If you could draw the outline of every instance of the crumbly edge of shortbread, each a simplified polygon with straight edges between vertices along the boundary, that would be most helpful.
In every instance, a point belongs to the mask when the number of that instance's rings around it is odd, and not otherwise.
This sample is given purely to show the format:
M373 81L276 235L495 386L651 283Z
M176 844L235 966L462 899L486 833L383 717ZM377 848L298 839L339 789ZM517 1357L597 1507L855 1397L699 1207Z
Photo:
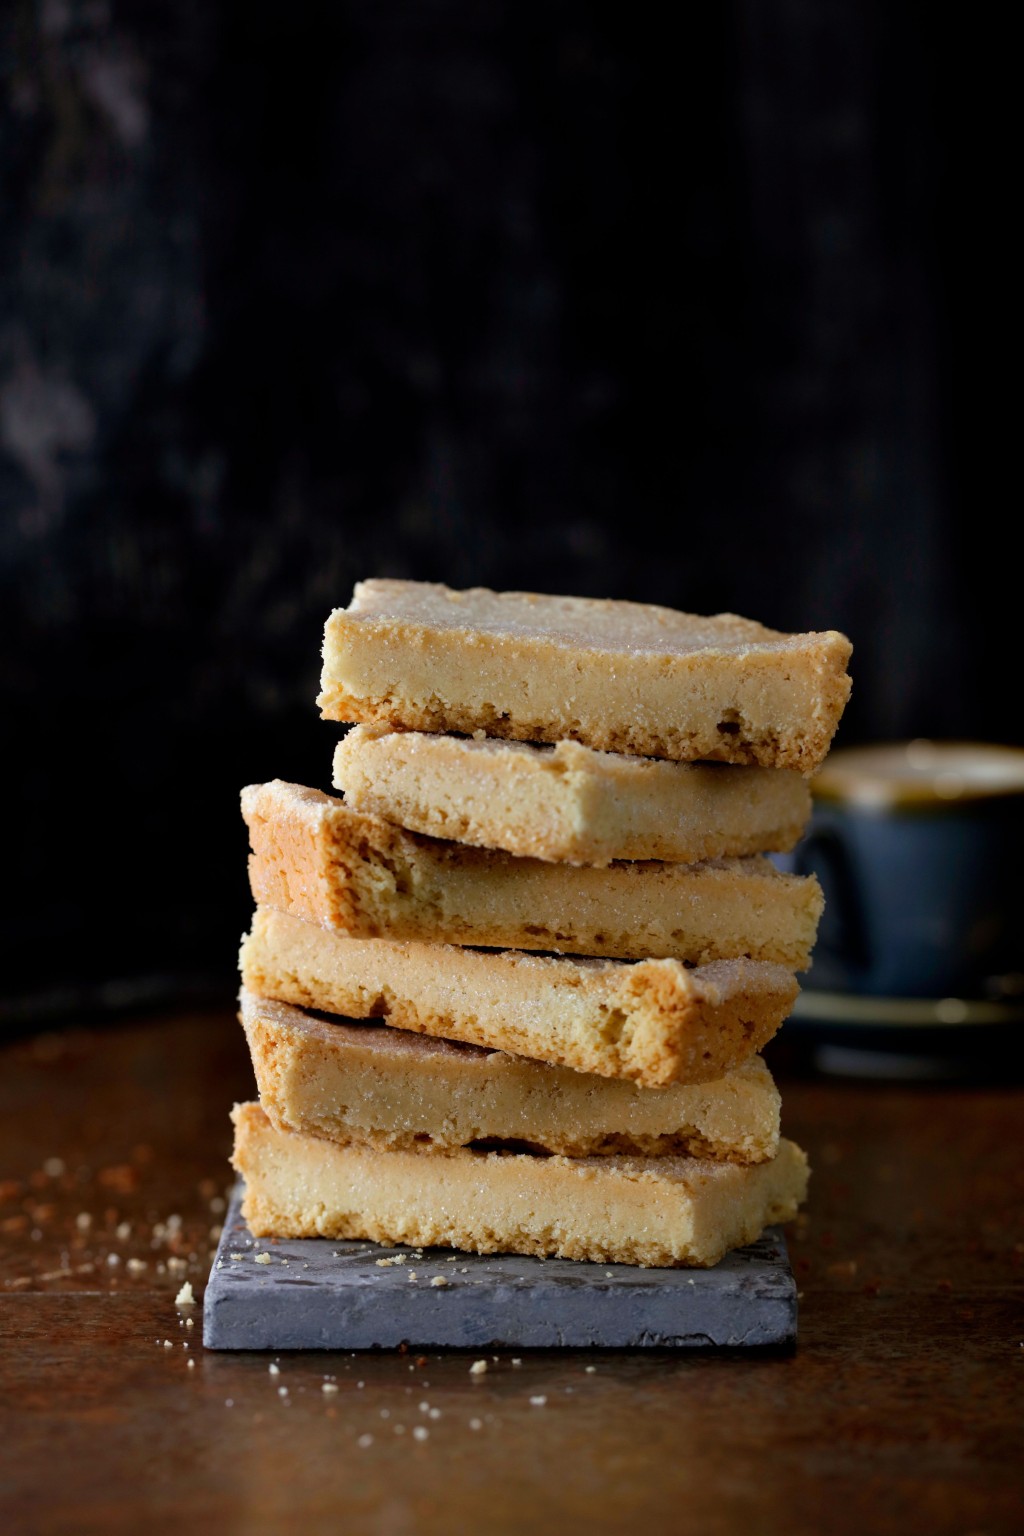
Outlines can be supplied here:
M714 1080L763 1048L788 1017L800 988L796 976L784 967L745 959L715 962L691 969L674 960L619 961L533 955L517 951L491 951L428 943L351 938L267 906L258 906L240 952L241 984L258 995L344 1016L381 1018L396 1027L498 1049L603 1076L626 1078L650 1086Z
M494 604L461 603L461 621L453 625L424 610L415 590L376 612L359 605L332 611L325 625L319 707L323 718L433 732L452 731L529 741L576 740L597 749L685 761L704 760L789 768L810 776L826 756L851 690L849 639L836 630L787 636L727 614L708 619L635 605L628 612L597 600L581 609L568 600L532 596L513 623L486 619ZM577 621L544 627L537 617L550 612L569 614ZM601 615L594 638L577 620ZM491 595L506 618L513 606Z
M606 865L616 860L662 860L685 862L791 850L806 829L812 806L809 780L793 770L706 763L682 763L603 752L566 740L549 745L356 725L335 746L331 777L349 807L419 833L525 857L579 865Z
M235 1105L232 1164L245 1183L241 1213L255 1237L320 1237L451 1248L478 1253L506 1252L662 1267L715 1265L729 1250L755 1241L767 1226L793 1219L807 1192L807 1157L793 1141L782 1139L774 1159L748 1168L690 1158L569 1158L460 1150L434 1155L331 1143L274 1128L257 1104Z
M705 1084L646 1089L633 1083L586 1074L494 1050L484 1050L364 1022L324 1018L279 1001L260 998L242 989L238 1003L263 1109L276 1126L330 1139L433 1151L482 1142L512 1144L572 1156L637 1153L645 1155L688 1154L741 1163L761 1162L773 1156L779 1142L780 1094L763 1059L755 1055L721 1078Z
M633 959L670 957L694 965L742 956L779 964L796 971L809 970L824 896L816 876L783 872L764 854L692 864L647 861L578 868L427 838L349 809L342 800L304 786L272 781L242 790L242 809L250 834L249 878L254 899L353 935Z

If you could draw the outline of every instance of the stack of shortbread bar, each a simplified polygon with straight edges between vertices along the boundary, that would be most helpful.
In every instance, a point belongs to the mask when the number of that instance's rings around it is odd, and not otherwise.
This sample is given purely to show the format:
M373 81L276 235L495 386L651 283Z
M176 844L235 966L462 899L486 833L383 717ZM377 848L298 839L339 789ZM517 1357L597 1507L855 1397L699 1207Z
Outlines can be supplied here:
M789 1014L810 961L823 901L817 879L782 872L768 855L793 848L810 817L810 779L827 753L850 691L848 638L835 631L783 634L729 613L706 617L635 603L370 579L325 624L320 713L349 727L335 745L332 793L275 780L242 790L255 914L241 947L241 1009L260 1099L234 1108L234 1165L245 1181L242 1212L254 1236L314 1236L659 1266L708 1265L795 1214L809 1179L804 1151L780 1135L780 1096L760 1053Z

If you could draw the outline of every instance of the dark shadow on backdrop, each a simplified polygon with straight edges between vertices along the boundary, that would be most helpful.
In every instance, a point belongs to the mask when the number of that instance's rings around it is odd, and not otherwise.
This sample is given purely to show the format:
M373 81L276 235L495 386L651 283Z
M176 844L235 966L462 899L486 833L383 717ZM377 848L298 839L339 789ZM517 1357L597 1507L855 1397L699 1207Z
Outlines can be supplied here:
M964 39L930 7L751 1L684 10L681 35L659 35L655 14L583 5L298 3L286 8L172 3L12 5L4 64L0 438L5 702L12 786L8 998L118 982L126 998L176 985L233 994L236 946L249 912L238 788L274 775L328 787L334 730L314 710L323 619L363 575L385 574L656 601L702 612L733 609L784 629L841 627L853 638L855 687L841 739L930 733L1021 740L1020 713L1006 713L1003 655L1014 626L1013 573L987 547L999 508L980 492L969 400L956 389L980 302L956 255L964 210L964 125L951 89Z

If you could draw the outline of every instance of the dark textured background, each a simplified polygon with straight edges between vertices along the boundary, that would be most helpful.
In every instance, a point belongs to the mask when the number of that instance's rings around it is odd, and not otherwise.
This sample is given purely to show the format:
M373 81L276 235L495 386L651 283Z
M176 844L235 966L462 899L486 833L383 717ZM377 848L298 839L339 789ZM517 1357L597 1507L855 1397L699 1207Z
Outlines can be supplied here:
M159 994L166 984L231 993L238 938L249 917L239 786L272 775L328 786L335 730L315 712L322 622L362 576L384 574L655 601L703 612L732 609L784 629L840 627L854 640L854 692L839 739L938 734L1024 740L1006 655L1017 629L1016 575L1002 536L1020 517L1004 479L1008 415L980 361L980 341L1006 334L1003 216L981 188L999 136L968 91L975 62L964 26L923 5L752 0L676 10L563 3L261 4L14 2L3 7L0 391L5 758L10 778L4 1016L41 1019L85 993L100 1002Z

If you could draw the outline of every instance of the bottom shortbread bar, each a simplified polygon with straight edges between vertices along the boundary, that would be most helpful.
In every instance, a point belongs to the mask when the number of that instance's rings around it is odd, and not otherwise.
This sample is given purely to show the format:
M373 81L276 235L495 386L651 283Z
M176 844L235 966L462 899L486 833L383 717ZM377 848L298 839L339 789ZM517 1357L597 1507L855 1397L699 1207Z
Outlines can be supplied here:
M762 1058L756 1055L714 1082L654 1088L580 1072L515 1055L421 1035L369 1022L327 1018L241 990L240 1018L247 1038L262 1107L277 1126L344 1142L432 1150L500 1140L574 1157L601 1154L691 1154L740 1163L764 1162L775 1154L779 1136L780 1095Z
M730 1250L755 1241L769 1225L792 1219L806 1194L809 1170L805 1153L785 1138L772 1161L746 1167L686 1157L571 1158L461 1149L433 1154L345 1145L275 1128L257 1104L245 1103L232 1110L235 1133L233 1166L246 1182L242 1213L254 1237L317 1237L447 1247L478 1253L504 1252L661 1267L714 1265Z

